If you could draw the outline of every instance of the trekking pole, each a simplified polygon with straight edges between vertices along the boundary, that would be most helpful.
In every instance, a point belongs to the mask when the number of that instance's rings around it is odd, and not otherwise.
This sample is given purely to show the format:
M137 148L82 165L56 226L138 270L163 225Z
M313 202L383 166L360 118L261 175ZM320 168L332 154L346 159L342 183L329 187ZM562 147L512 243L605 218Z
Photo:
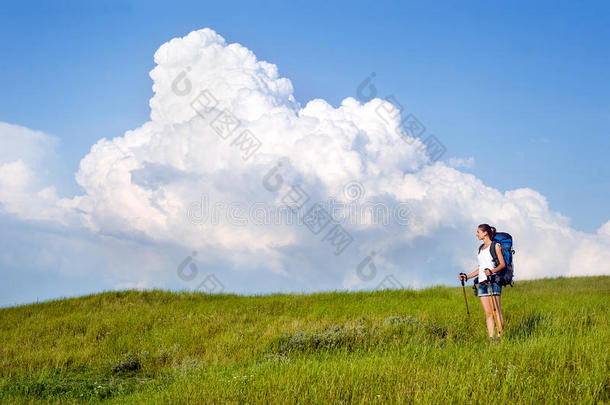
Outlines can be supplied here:
M472 337L474 338L474 335L472 331L471 321L469 309L468 305L467 298L465 290L465 285L464 280L460 278L461 284L463 289L463 293L466 306L467 313L468 319L469 330ZM460 275L462 275L466 276L466 274L464 273L460 273Z
M500 323L499 314L496 308L495 301L495 300L491 283L491 277L487 275L488 286L491 296L492 305L494 313L494 317L496 324L498 332L498 337L501 338L502 334L502 329Z

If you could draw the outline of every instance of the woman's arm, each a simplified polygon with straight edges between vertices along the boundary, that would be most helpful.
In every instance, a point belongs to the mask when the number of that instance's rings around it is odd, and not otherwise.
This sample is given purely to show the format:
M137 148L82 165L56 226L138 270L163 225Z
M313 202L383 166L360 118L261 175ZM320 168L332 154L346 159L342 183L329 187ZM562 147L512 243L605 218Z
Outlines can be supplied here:
M467 275L464 281L466 281L471 278L476 277L479 273L479 271L477 267L473 272ZM466 273L460 273L460 280L462 276L461 275Z
M467 275L467 280L471 278L473 278L477 276L478 276L479 272L478 266L473 272Z

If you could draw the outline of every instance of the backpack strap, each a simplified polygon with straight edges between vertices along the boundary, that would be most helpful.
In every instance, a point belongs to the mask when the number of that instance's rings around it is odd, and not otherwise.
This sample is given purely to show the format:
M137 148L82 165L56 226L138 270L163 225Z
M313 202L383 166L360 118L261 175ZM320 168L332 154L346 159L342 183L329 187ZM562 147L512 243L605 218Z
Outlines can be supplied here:
M479 254L480 252L484 245L484 244L485 243L481 244L478 250Z
M495 266L499 266L499 262L496 251L495 252L495 247L497 243L495 240L492 240L490 248L490 252Z

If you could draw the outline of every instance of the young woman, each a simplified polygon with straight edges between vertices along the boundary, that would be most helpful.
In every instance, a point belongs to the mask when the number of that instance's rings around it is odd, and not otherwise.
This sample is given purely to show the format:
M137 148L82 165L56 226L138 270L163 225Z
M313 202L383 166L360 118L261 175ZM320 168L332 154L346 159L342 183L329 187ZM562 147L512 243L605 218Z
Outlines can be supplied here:
M478 255L478 262L479 266L471 273L466 276L464 273L460 274L460 279L465 281L474 277L479 276L478 296L479 296L485 313L488 332L490 338L493 338L495 322L492 300L487 279L487 277L502 270L505 266L505 262L501 251L501 247L499 243L495 244L496 255L500 265L495 266L490 250L491 243L496 231L495 227L492 227L487 224L482 224L478 226L476 235L479 240L483 241L483 245ZM501 286L491 281L491 291L493 292L496 310L498 313L500 328L503 329L504 323L501 308Z

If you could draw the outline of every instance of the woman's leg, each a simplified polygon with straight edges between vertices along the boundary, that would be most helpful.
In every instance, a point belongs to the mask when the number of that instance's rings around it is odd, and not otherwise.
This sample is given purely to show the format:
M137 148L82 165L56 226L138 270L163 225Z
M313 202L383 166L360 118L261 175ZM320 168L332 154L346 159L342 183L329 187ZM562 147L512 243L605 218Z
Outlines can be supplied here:
M480 299L485 313L486 321L489 337L493 337L494 331L494 326L495 322L491 298L490 296L481 296Z

